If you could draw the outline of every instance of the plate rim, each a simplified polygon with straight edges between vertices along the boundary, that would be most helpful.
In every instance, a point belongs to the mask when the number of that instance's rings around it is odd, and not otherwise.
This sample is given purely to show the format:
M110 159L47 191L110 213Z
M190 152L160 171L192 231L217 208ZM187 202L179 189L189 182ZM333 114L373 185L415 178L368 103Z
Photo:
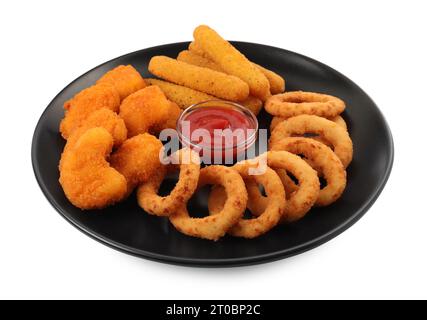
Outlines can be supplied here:
M53 102L66 90L73 84L94 70L116 60L137 54L143 51L160 49L166 47L189 44L189 41L185 41L159 45L138 50L122 55L104 62L84 73L69 83L61 90L57 93L44 110L37 121L32 138L31 147L31 162L36 180L43 194L54 209L67 221L76 228L91 238L103 244L120 252L126 253L140 258L144 258L153 261L183 266L204 267L234 267L251 265L270 262L286 258L297 255L317 247L331 240L355 224L370 208L375 202L383 190L390 176L393 167L394 159L394 144L393 137L388 122L383 114L371 97L354 82L346 76L333 68L319 61L304 55L285 49L273 46L251 42L237 41L229 41L232 43L253 46L260 46L277 50L290 54L295 55L314 63L319 64L334 72L339 76L344 78L366 95L376 110L385 126L388 145L388 151L389 155L384 174L378 184L377 188L365 202L362 207L358 210L348 219L335 228L324 234L308 242L289 248L265 254L247 257L216 259L186 258L154 253L149 251L133 248L105 237L93 231L76 221L59 205L42 180L40 169L36 160L36 141L41 132L41 122L45 115L53 106Z

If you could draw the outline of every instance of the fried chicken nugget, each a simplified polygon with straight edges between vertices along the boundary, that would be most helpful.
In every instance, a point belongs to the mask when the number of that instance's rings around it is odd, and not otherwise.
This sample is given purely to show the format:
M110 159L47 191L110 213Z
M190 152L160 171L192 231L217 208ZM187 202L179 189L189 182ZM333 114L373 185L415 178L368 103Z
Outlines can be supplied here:
M128 136L131 137L135 136L141 133L150 132L155 126L163 124L168 118L168 114L170 107L170 102L159 87L152 85L154 86L149 86L134 93L125 98L120 106L120 112L119 114L125 122L128 132Z
M68 148L72 145L79 139L81 135L89 129L97 127L101 127L105 129L112 135L113 139L114 146L116 147L122 144L127 138L127 129L123 120L114 112L106 108L102 108L102 109L95 111L91 114L88 117L82 124L83 125L72 132L67 141L66 148Z
M221 37L217 32L205 25L201 25L195 29L193 34L195 40L203 51L228 74L236 76L246 82L249 86L250 94L264 101L270 96L270 85L268 80L264 74L256 67L241 53L228 42Z
M102 108L106 108L116 112L119 108L120 104L120 98L119 94L113 85L105 83L101 83L83 90L77 94L71 99L65 102L64 107L66 111L65 115L60 124L60 132L66 140L72 132L72 131L81 126L85 119L93 112Z
M214 62L209 58L207 53L203 52L203 51L197 43L198 42L192 41L189 46L189 50L184 50L179 53L177 60L200 66L209 68L221 72L225 72L219 65ZM276 94L281 93L285 91L285 82L284 78L279 75L271 70L267 69L262 66L252 62L252 64L262 72L265 76L269 82L270 86L270 94Z
M109 132L103 128L97 127L85 131L71 147L65 148L61 156L60 165L60 176L59 181L63 189L66 196L73 205L81 209L100 209L112 204L122 199L127 190L127 183L124 176L110 166L106 159L109 155L113 146L113 138Z
M146 85L144 80L136 69L131 65L119 65L119 66L109 71L102 76L96 83L107 83L113 85L116 89L120 96L121 101L122 100L131 94L145 87Z
M167 129L175 129L177 121L181 114L183 110L174 102L170 101L170 105L168 113L168 117L166 121L158 125L154 126L152 130L156 135L160 133L162 130Z
M181 85L210 94L220 98L235 101L241 101L247 98L249 94L249 88L247 84L237 77L220 72L215 71L210 69L196 66L164 56L155 56L151 58L148 68L151 73L161 78L172 82Z
M159 156L162 145L161 141L155 137L147 133L143 133L135 136L127 140L111 155L110 160L111 166L119 172L126 178L127 184L127 190L126 194L129 195L136 186L141 183L146 182L151 175L161 166Z

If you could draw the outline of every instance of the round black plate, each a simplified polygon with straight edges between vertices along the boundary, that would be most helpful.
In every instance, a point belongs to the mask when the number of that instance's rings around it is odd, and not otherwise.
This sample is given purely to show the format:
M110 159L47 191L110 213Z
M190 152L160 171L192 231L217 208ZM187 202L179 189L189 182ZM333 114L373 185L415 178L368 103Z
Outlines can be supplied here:
M78 92L94 83L102 74L120 64L132 64L145 76L149 76L147 65L153 55L165 55L173 57L187 47L189 43L176 43L146 49L125 55L98 66L72 82L56 96L43 113L35 130L32 146L32 161L35 175L44 194L58 212L81 231L107 245L127 253L162 262L198 266L233 266L265 262L297 254L317 246L331 239L352 225L369 209L381 192L391 171L393 160L393 145L391 133L383 116L373 101L355 83L326 65L304 56L278 48L245 42L233 42L249 59L277 72L285 77L287 90L301 90L328 93L344 99L348 107L343 116L347 122L354 145L354 160L348 168L348 185L342 197L333 205L323 208L315 208L301 221L288 225L280 225L263 236L252 240L241 239L227 236L216 242L189 237L177 232L167 219L148 215L139 208L134 196L122 203L100 211L82 211L72 205L65 197L58 180L58 164L64 143L58 131L59 122L63 116L63 103ZM206 212L206 194L197 193L189 205L191 211ZM260 127L267 127L269 119L266 113L260 113Z

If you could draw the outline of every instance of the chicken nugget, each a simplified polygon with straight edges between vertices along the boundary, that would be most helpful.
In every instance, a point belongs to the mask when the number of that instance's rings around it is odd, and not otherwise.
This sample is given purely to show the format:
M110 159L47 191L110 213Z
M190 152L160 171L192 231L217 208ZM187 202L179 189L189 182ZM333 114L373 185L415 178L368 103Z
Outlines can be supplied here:
M123 120L114 112L109 109L103 108L90 114L86 120L84 120L81 126L72 132L67 141L66 148L68 148L75 143L84 132L91 128L97 127L101 127L105 129L112 135L113 139L114 146L116 147L122 144L127 138L127 129Z
M127 183L125 177L116 170L112 168L106 160L112 150L113 144L113 137L106 129L97 127L85 131L71 147L65 148L61 156L60 165L60 176L59 181L63 189L66 196L73 205L81 209L99 209L112 204L122 199L126 193L127 189Z
M119 65L119 66L109 71L102 76L96 83L106 83L110 84L114 86L118 92L121 100L122 100L131 94L145 87L146 85L144 80L136 69L131 65Z
M168 113L168 117L166 121L158 125L154 126L152 130L156 135L160 133L162 130L167 129L176 129L176 125L177 121L181 114L183 110L174 102L170 101L170 107Z
M120 98L119 94L113 85L105 83L95 85L83 90L77 94L71 99L64 103L64 108L66 111L65 115L60 124L60 132L66 140L72 132L72 131L81 126L84 120L93 112L102 108L106 108L116 112L119 108L120 104Z
M155 126L160 125L168 119L168 114L170 106L170 102L158 86L149 86L134 93L125 98L120 106L120 116L125 122L128 132L128 136L131 137L141 133L150 132Z
M127 140L111 155L110 160L111 166L119 172L126 178L127 184L127 195L129 195L136 186L141 183L146 182L151 175L160 168L160 160L159 156L162 144L157 138L147 133L143 133L135 136Z
M241 53L212 29L205 25L201 25L195 29L193 34L195 40L204 52L228 74L236 76L246 82L249 86L250 94L264 101L270 96L270 85L268 80L262 72L257 68Z
M164 56L156 56L151 58L148 68L151 73L161 78L172 82L181 85L210 94L220 98L235 101L241 101L247 98L249 94L249 88L247 84L237 77L213 70L193 65Z

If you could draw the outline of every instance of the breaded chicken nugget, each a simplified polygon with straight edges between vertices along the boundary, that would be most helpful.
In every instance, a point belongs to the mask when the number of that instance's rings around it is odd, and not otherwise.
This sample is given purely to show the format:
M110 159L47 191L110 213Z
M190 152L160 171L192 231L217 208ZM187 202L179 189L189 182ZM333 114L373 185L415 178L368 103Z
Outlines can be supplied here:
M91 128L83 133L71 147L65 148L61 156L60 165L60 176L59 181L63 189L66 196L73 205L82 209L97 209L105 207L114 203L122 199L126 193L127 189L127 183L124 176L110 166L106 159L109 155L113 146L113 139L110 133L104 128Z
M151 58L148 68L151 73L161 78L172 82L181 85L225 99L235 101L241 101L247 98L249 94L249 88L247 84L237 77L213 70L193 65L164 56L156 56Z
M77 94L71 99L64 103L64 108L66 111L65 115L60 124L60 132L66 140L72 132L72 131L81 126L84 120L93 112L102 108L106 108L116 112L119 108L120 104L120 97L117 91L113 85L105 83L95 85L83 90Z
M120 116L125 122L128 132L128 136L132 137L138 134L148 132L158 125L160 125L168 119L168 113L170 106L170 102L158 86L149 86L130 95L124 100L120 106Z
M166 121L161 124L154 126L152 131L157 135L158 134L163 130L166 129L175 129L177 121L181 114L183 110L174 102L170 101L170 107L168 113L168 117Z
M124 120L120 118L117 114L109 109L103 108L90 114L86 120L84 120L81 126L72 132L67 141L66 148L67 148L74 144L82 134L91 128L97 127L101 127L105 129L112 135L113 139L114 146L118 146L122 144L127 138L127 129L125 125Z
M257 68L241 53L228 42L221 37L217 32L205 25L201 25L195 29L193 34L195 40L204 52L208 54L209 58L219 65L226 73L236 76L246 82L249 86L250 94L264 101L270 96L270 87L269 82L263 73Z
M162 144L157 138L147 133L143 133L133 137L125 141L111 156L110 160L111 166L119 172L126 178L127 184L127 195L129 195L136 186L141 183L146 182L151 175L160 168L160 161L159 156Z
M197 45L197 42L193 41L189 46L189 50L184 50L179 53L177 60L185 62L199 66L209 68L221 72L225 72L220 66L211 60L205 52ZM285 88L285 81L283 77L274 72L263 67L262 66L252 62L254 66L260 70L266 77L269 82L270 86L270 94L276 94L284 92Z
M155 85L159 87L164 93L168 99L178 104L180 108L184 109L193 104L199 103L205 101L218 99L211 95L192 89L166 81L150 78L146 79L147 84L151 85Z
M102 76L96 83L107 83L111 84L115 87L119 94L121 99L122 100L131 94L145 87L146 85L143 79L137 70L131 65L119 65L119 66L109 71Z

